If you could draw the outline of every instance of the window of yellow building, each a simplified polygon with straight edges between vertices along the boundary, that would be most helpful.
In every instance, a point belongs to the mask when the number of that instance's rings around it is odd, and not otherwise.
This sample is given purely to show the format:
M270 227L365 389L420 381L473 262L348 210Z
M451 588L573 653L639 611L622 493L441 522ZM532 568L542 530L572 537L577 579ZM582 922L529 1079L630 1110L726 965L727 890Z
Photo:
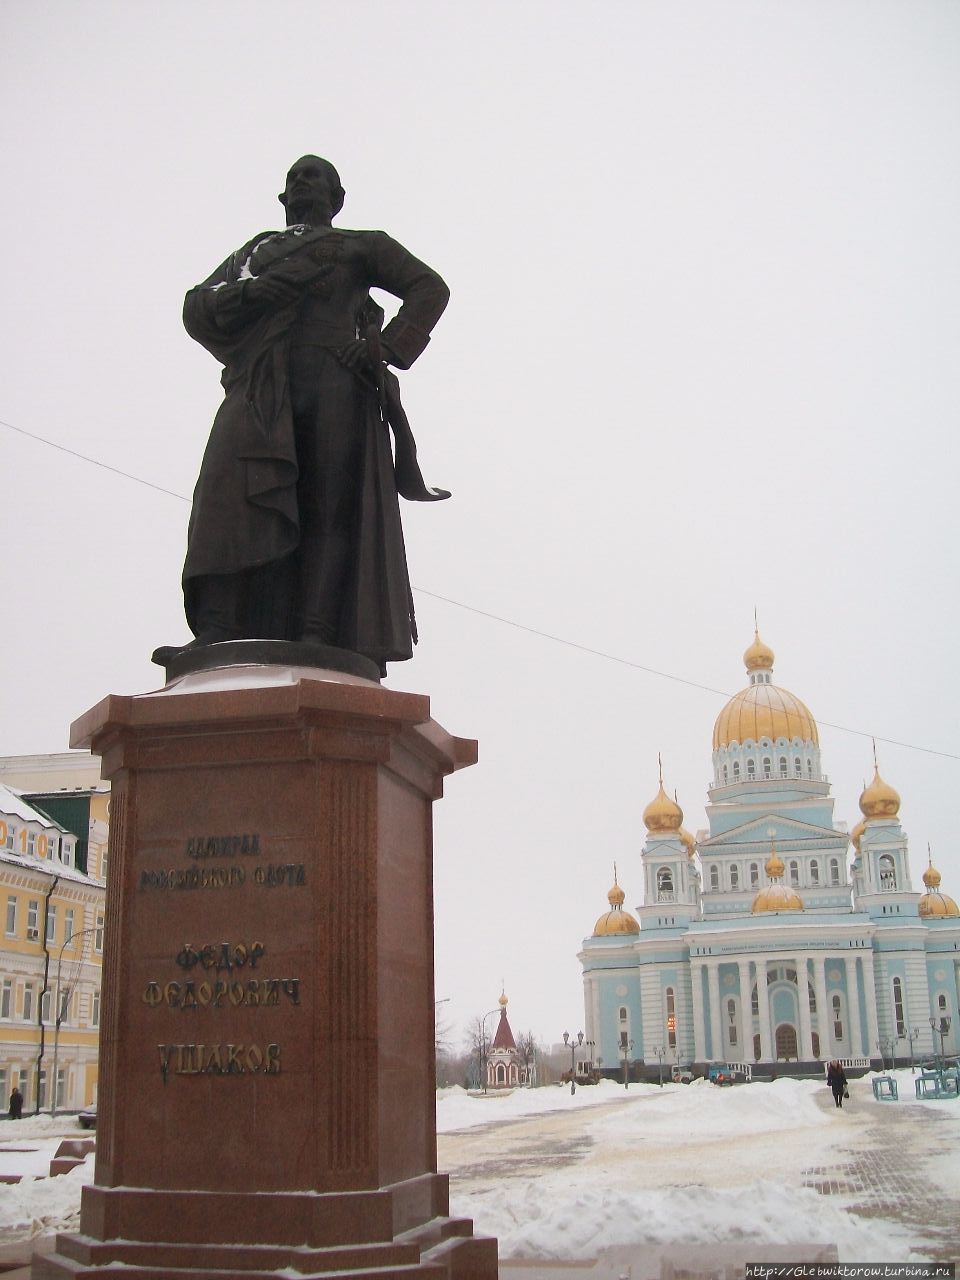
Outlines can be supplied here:
M16 895L8 895L7 899L6 916L6 932L7 936L14 936L16 932L18 900Z

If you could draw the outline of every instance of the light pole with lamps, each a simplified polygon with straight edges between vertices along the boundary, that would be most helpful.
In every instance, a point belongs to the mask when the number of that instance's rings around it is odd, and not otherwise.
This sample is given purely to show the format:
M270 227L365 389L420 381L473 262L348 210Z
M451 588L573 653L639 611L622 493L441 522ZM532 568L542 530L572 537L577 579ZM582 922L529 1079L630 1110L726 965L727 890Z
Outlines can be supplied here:
M620 1043L619 1048L622 1057L623 1071L623 1078L624 1088L628 1090L628 1057L634 1046L633 1040L622 1039Z
M97 931L97 925L76 932L65 938L59 949L57 968L54 1043L51 1096L51 1116L55 1116L57 1107L58 1079L59 1035L64 1012L64 1003L61 985L61 971L64 949L76 940ZM77 976L79 973L79 968L83 961L83 947L77 962ZM73 984L68 984L67 1002L72 994Z
M944 1015L939 1018L939 1025L936 1017L932 1016L928 1019L933 1033L940 1036L939 1067L939 1073L943 1073L945 1056L944 1047L945 1036L949 1032L951 1024L951 1017ZM934 1041L934 1051L936 1055L936 1041Z
M915 1074L914 1049L914 1043L919 1039L919 1028L915 1027L908 1031L907 1037L910 1049L910 1057L911 1073Z
M662 1089L663 1085L662 1066L666 1050L664 1046L658 1046L653 1048L652 1052L658 1057L658 1084Z
M583 1044L584 1038L584 1034L581 1029L574 1040L566 1030L563 1034L563 1041L565 1045L569 1045L571 1053L571 1095L574 1095L576 1091L575 1078L575 1056L577 1047Z

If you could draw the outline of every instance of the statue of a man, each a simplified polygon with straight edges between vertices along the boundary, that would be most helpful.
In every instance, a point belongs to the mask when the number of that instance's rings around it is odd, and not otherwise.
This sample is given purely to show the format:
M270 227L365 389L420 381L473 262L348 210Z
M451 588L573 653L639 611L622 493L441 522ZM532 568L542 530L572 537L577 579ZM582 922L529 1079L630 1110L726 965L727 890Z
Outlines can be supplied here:
M397 380L386 366L409 367L424 349L450 295L441 277L383 232L332 228L345 196L337 172L328 161L308 154L293 163L280 198L286 212L286 230L259 233L185 296L184 323L187 331L223 364L224 401L215 419L194 494L183 577L186 616L197 646L235 639L291 640L339 647L371 659L379 666L411 657L416 631L397 496L426 501L449 496L445 491L426 488L418 467L413 439L399 400ZM375 286L401 299L399 312L380 333L383 311L368 294Z

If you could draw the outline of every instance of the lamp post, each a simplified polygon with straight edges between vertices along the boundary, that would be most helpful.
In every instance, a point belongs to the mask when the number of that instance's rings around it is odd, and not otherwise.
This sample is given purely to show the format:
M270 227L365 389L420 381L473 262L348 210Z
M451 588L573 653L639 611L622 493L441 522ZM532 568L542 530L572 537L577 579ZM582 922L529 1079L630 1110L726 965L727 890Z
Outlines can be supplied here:
M652 1052L658 1057L658 1083L659 1087L663 1088L663 1080L662 1071L663 1061L666 1051L665 1047L661 1046L653 1047Z
M942 1074L944 1067L944 1042L946 1034L949 1032L951 1024L951 1017L944 1015L939 1018L939 1025L937 1019L934 1015L929 1018L929 1022L932 1032L940 1036L939 1065L938 1070ZM934 1041L934 1053L937 1054L936 1045L936 1041Z
M915 1027L908 1031L907 1037L910 1050L910 1057L911 1073L915 1074L914 1049L914 1043L919 1037L919 1028Z
M578 1032L576 1039L572 1037L566 1030L563 1034L563 1041L565 1045L569 1045L571 1053L571 1095L574 1095L576 1091L575 1078L575 1056L577 1047L583 1044L584 1038L584 1034L582 1030Z
M76 932L65 938L59 949L57 968L54 1044L51 1096L51 1116L55 1116L57 1107L59 1038L60 1028L63 1017L64 1004L61 987L61 969L64 949L75 940L96 931L98 927L94 926ZM68 986L68 1000L72 990L72 986ZM83 958L81 947L80 964Z
M479 1048L480 1056L480 1064L481 1086L482 1093L486 1094L487 1090L486 1065L486 1037L485 1026L487 1018L500 1011L499 1009L494 1009L482 1015L481 1024L481 1031Z
M628 1090L628 1059L630 1051L632 1051L634 1043L632 1040L622 1039L619 1048L622 1057L623 1071L623 1078L624 1088Z

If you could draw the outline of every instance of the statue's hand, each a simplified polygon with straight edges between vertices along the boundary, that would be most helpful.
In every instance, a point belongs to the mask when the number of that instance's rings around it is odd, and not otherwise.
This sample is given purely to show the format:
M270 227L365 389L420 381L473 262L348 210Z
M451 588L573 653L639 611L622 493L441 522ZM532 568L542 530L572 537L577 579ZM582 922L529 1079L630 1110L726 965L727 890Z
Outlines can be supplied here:
M371 353L370 344L364 339L357 338L338 350L337 354L340 361L346 368L359 372L373 370L378 363ZM393 354L385 343L380 343L380 354L383 362L388 364L393 362Z
M299 298L306 289L333 270L332 264L319 265L306 260L295 259L281 264L262 275L246 281L245 297L253 305L282 306Z

